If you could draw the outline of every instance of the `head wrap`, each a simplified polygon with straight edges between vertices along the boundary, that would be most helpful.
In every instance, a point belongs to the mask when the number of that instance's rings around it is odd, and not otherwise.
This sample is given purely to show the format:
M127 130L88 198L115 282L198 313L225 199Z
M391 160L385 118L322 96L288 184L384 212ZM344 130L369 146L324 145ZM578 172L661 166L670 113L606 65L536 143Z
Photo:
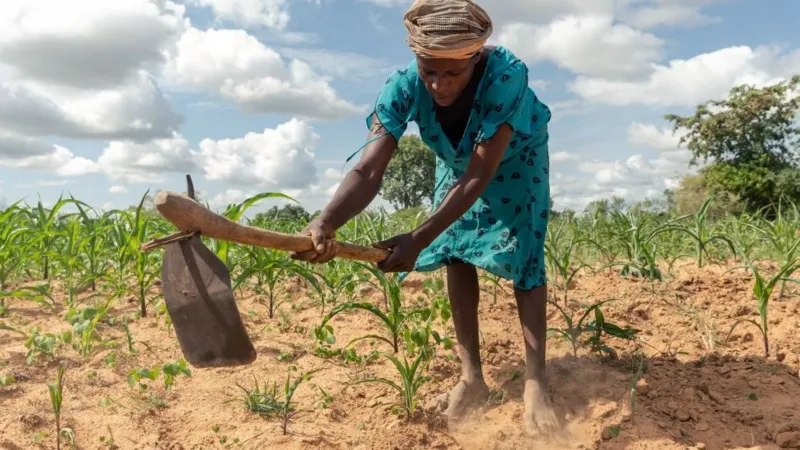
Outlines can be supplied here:
M493 24L485 10L471 0L415 0L404 16L404 20L408 33L407 43L417 55L428 58L457 59L467 59L481 50L493 31Z

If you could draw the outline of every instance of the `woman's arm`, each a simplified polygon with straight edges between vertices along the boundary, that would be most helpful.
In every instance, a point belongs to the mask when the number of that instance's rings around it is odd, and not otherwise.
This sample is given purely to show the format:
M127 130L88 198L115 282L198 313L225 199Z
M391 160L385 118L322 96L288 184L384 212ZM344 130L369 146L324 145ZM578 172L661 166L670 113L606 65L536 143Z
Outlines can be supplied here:
M508 124L502 124L491 139L477 145L474 151L468 168L450 190L435 212L417 228L410 233L393 238L373 245L378 248L392 249L392 254L383 262L378 265L381 270L388 272L412 271L419 253L459 217L466 213L484 191L494 176L512 137L513 131Z
M367 136L368 141L382 135L383 136L368 144L365 148L360 159L346 176L331 200L321 213L320 220L335 230L339 228L362 211L373 201L380 189L385 171L397 146L397 142L391 134L386 134L386 129L374 113L371 126Z
M327 262L334 257L333 240L335 236L335 231L368 206L378 193L386 169L397 146L397 141L393 135L385 133L386 129L374 113L367 140L382 136L366 145L362 156L337 189L332 199L325 207L319 216L310 223L301 233L311 237L315 249L300 253L294 252L290 254L293 259L317 263Z

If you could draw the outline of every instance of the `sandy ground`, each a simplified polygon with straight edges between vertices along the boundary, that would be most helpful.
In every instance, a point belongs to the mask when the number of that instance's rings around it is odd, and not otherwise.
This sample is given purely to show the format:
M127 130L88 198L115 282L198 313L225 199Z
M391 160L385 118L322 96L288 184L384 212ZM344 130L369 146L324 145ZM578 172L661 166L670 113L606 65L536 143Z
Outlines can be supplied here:
M26 366L22 337L0 330L0 375L13 374L17 381L0 389L0 449L55 448L55 423L46 383L55 379L58 361L66 362L62 425L74 431L76 448L165 449L225 448L328 449L541 449L562 448L599 449L681 449L800 448L800 295L774 296L769 308L771 356L765 359L760 333L752 323L737 327L725 346L723 342L736 319L758 319L750 275L717 267L698 269L688 265L677 267L675 278L656 285L621 279L611 272L579 277L570 293L570 311L580 311L578 303L616 298L603 309L607 321L640 329L641 345L610 338L607 343L619 352L619 359L591 355L584 348L573 358L570 345L554 337L549 340L548 367L551 394L565 426L559 440L525 436L521 425L523 353L520 327L513 297L500 291L495 304L489 289L483 293L480 310L485 376L495 393L490 403L460 424L449 425L432 411L410 421L392 414L384 403L398 398L381 384L347 384L353 379L371 374L398 380L394 367L385 359L359 364L315 356L311 328L320 322L318 305L291 311L282 330L280 317L268 319L265 308L250 294L238 303L258 353L258 359L249 366L213 369L191 369L191 377L179 376L170 390L165 390L161 377L144 394L127 383L129 371L172 361L183 357L172 330L154 313L129 325L139 353L129 354L121 326L98 325L101 336L118 339L115 364L109 361L112 350L101 348L85 359L69 347L58 352L53 360ZM245 409L240 388L273 381L283 384L290 364L302 371L323 369L298 388L294 400L302 411L290 419L287 435L283 435L279 419L263 418ZM9 325L27 330L34 325L49 333L69 328L63 319L31 303L12 302ZM425 402L452 386L459 376L457 360L441 350L420 393ZM336 317L337 347L362 334L382 332L375 320L363 312ZM287 295L299 306L308 296L289 281L280 297ZM413 276L403 290L406 299L421 295L421 276ZM565 326L556 308L549 307L549 327ZM113 309L112 317L136 311L139 305L132 303ZM377 291L361 296L383 305Z

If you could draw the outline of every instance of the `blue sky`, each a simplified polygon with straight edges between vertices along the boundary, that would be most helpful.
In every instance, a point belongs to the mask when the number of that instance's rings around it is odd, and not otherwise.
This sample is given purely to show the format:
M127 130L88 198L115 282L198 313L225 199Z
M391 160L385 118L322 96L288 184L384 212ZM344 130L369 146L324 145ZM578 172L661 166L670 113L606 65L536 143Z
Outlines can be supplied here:
M364 119L389 71L408 63L412 56L406 45L402 16L408 0L193 0L176 4L161 0L77 0L73 2L6 0L0 10L0 201L52 202L68 192L100 209L133 205L147 189L183 190L183 173L192 173L197 188L216 209L261 191L282 191L294 196L310 211L324 206L340 178L345 159L365 142ZM800 39L793 18L800 17L799 1L772 0L767 8L752 0L482 0L495 23L492 43L505 45L528 63L534 91L553 109L550 150L556 208L582 208L587 202L617 194L634 201L659 194L687 172L688 155L663 119L664 113L689 113L697 103L724 95L735 83L767 84L800 72Z

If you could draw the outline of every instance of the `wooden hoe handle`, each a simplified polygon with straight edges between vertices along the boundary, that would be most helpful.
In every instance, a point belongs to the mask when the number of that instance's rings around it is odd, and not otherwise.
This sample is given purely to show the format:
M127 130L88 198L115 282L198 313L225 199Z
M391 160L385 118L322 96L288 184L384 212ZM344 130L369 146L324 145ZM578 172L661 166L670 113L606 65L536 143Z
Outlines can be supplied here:
M183 232L195 231L210 238L235 242L242 244L295 252L303 252L313 250L313 245L310 236L294 235L269 231L264 229L241 224L230 220L225 217L215 213L184 194L166 191L160 191L155 198L154 203L159 213ZM386 259L390 253L386 250L366 247L340 242L334 242L336 257L372 263L377 263Z

